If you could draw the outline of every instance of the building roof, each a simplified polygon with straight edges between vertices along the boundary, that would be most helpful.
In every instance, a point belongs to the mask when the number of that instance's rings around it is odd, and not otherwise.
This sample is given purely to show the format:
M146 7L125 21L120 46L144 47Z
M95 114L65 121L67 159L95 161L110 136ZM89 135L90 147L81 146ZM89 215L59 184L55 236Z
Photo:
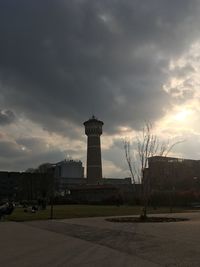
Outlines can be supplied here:
M148 158L149 161L153 161L158 162L156 161L169 162L199 162L200 160L190 159L178 158L174 157L158 156L153 156Z
M88 120L83 123L84 125L92 123L97 123L103 125L104 124L103 121L98 120L98 118L93 115L90 119L89 117L89 120Z
M70 165L79 164L77 165L82 165L82 162L79 160L68 159L64 159L63 161L58 162L54 164L52 164L57 166L65 164Z

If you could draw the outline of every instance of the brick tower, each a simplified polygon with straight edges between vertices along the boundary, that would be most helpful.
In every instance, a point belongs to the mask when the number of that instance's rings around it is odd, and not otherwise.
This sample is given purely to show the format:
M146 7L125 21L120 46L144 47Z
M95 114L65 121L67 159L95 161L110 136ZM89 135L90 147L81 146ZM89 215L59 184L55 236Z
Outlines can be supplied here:
M100 137L102 133L102 127L104 123L93 116L89 120L84 122L85 129L85 133L88 137L87 142L87 175L88 183L91 184L95 184L99 182L102 178L102 171L101 152L101 148Z

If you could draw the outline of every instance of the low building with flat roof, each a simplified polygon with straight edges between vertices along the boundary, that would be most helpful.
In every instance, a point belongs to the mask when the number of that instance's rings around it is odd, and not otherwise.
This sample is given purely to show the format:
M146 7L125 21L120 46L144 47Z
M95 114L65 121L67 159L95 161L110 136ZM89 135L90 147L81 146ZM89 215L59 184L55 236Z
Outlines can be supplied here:
M145 170L149 185L151 190L185 190L194 189L200 188L200 160L184 159L180 158L170 157L155 156L148 159L148 168Z

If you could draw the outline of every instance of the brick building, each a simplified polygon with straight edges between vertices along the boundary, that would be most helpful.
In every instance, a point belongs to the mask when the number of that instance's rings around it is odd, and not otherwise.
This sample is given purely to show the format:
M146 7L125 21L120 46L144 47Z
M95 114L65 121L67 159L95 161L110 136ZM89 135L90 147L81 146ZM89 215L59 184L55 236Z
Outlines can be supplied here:
M196 160L176 158L170 157L155 156L148 159L148 167L145 171L146 176L149 184L150 190L177 190L175 191L184 190L189 190L193 189L195 190L200 188L200 160Z

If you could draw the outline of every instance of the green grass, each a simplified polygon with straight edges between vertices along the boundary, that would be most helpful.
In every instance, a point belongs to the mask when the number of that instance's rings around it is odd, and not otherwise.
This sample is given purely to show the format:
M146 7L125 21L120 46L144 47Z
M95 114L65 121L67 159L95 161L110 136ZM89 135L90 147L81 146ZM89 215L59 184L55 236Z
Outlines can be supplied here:
M139 215L141 210L141 206L111 206L91 205L58 205L54 206L53 213L53 218L56 219L81 218L86 217L113 216L132 215ZM29 212L25 213L23 208L16 208L12 214L6 217L8 221L21 221L42 220L46 220L50 218L50 206L45 210L41 210L34 213ZM161 208L154 210L150 208L148 210L148 214L163 213L169 213L169 208ZM174 208L172 212L183 212L185 209L178 208Z

